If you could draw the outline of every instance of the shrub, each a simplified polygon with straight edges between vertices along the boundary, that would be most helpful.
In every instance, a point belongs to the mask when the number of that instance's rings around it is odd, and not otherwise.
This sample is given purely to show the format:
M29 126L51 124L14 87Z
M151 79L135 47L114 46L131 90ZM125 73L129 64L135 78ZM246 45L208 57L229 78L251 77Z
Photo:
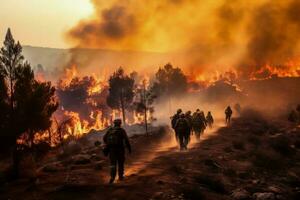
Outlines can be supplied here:
M184 199L189 200L201 200L205 199L199 187L185 187L181 189L181 194L183 194Z
M217 179L211 176L201 175L196 177L195 178L196 182L213 191L219 193L224 194L228 193L227 192L223 183L220 179Z
M270 146L277 152L285 156L290 155L293 153L293 150L290 145L290 141L288 137L283 135L282 135L280 136L279 136L270 140Z
M247 139L248 142L256 146L257 148L261 143L260 139L256 136L249 136Z
M241 150L245 150L245 145L243 141L233 141L232 144L235 149Z
M265 170L279 170L283 168L284 168L284 163L283 159L280 155L273 153L275 152L261 151L255 151L253 154L252 160L251 160L254 166L261 168Z

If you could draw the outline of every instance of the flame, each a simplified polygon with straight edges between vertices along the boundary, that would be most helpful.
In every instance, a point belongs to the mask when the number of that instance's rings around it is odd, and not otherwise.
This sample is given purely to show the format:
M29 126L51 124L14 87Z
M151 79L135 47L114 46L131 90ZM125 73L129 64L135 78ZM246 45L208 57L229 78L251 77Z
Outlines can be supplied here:
M294 61L290 61L285 64L286 65L280 66L278 66L266 65L258 70L250 74L250 80L256 80L269 79L273 77L300 77L300 65L298 62Z
M64 74L62 78L60 80L58 84L60 87L64 88L69 85L70 85L71 81L78 75L78 71L76 65L73 65L69 67L64 69Z
M77 138L78 138L89 132L93 130L102 130L104 129L110 124L108 119L104 118L101 111L97 110L97 112L91 112L89 118L90 116L90 121L84 120L82 120L79 113L71 111L65 111L64 114L66 117L70 117L71 119L71 123L67 125L67 129L68 135L67 133L66 137L73 136Z

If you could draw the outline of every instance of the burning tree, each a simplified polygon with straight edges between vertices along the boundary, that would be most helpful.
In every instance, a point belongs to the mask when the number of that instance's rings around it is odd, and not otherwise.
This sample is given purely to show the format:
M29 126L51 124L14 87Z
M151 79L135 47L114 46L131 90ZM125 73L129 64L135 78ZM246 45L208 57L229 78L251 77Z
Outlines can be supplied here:
M175 68L169 63L162 68L161 69L160 67L155 76L155 81L152 87L152 91L158 96L172 96L176 95L183 94L187 91L188 87L188 83L187 78L184 74L180 68Z
M155 76L155 80L152 86L151 91L154 95L161 99L163 97L167 97L169 106L169 111L171 111L171 100L173 96L176 96L181 95L186 93L188 88L188 83L187 78L184 74L180 68L175 68L169 63L162 68L161 69L160 67Z
M136 112L142 114L144 119L144 123L146 132L148 135L148 119L152 118L151 117L150 115L154 112L154 109L152 105L156 97L150 89L149 86L147 88L146 81L147 80L143 80L142 84L137 86L136 93L137 101L133 104L135 104L135 108Z
M8 29L3 46L0 51L0 90L1 98L0 102L1 112L0 116L1 138L1 147L6 149L14 146L13 163L14 174L18 176L18 168L17 143L19 138L21 137L29 139L29 145L32 146L34 137L37 132L46 131L51 125L51 117L57 108L58 105L54 97L55 92L55 88L51 86L51 82L39 82L35 80L34 74L29 63L25 62L22 54L22 47L18 41L16 44L10 30Z
M124 124L126 123L126 119L125 110L126 109L132 104L134 95L134 79L129 76L125 74L124 70L120 67L116 72L115 71L109 79L109 93L107 97L107 104L110 108L114 109L118 109L122 111L123 122Z

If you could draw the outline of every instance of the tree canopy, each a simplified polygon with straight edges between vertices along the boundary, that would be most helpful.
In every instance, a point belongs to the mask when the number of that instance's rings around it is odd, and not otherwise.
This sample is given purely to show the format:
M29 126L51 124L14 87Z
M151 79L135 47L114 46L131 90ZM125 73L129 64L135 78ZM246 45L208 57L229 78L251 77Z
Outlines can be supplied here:
M124 70L120 67L116 72L115 71L109 79L109 93L107 99L107 104L110 108L115 109L121 109L122 111L123 117L123 121L125 124L125 109L129 107L133 100L134 96L134 79L131 77L125 74Z
M4 148L10 147L15 145L18 138L24 134L33 139L35 133L46 130L51 126L51 117L57 108L58 104L55 95L55 89L50 82L40 82L35 79L33 71L29 63L25 61L22 52L22 47L18 41L16 43L9 28L4 41L4 44L0 51L0 106L1 110L0 117L0 125L1 129L0 134L3 138L1 141L1 147Z
M163 96L171 96L184 94L187 90L188 86L187 78L184 74L180 68L175 68L169 63L162 68L161 69L160 67L155 76L155 80L153 84L152 89L153 93L158 97Z

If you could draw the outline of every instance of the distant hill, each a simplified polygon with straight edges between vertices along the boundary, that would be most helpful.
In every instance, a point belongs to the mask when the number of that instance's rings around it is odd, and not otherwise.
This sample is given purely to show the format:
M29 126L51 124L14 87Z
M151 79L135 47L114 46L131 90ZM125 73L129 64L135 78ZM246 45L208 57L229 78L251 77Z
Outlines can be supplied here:
M99 49L63 49L49 48L28 46L24 46L23 51L25 58L34 66L41 64L47 72L55 76L59 73L66 67L72 64L76 63L80 73L83 74L89 74L94 73L99 74L104 73L105 75L109 73L114 69L121 66L127 69L132 70L142 71L153 72L153 67L157 68L175 60L178 56L171 54L149 52L127 51L119 51Z

